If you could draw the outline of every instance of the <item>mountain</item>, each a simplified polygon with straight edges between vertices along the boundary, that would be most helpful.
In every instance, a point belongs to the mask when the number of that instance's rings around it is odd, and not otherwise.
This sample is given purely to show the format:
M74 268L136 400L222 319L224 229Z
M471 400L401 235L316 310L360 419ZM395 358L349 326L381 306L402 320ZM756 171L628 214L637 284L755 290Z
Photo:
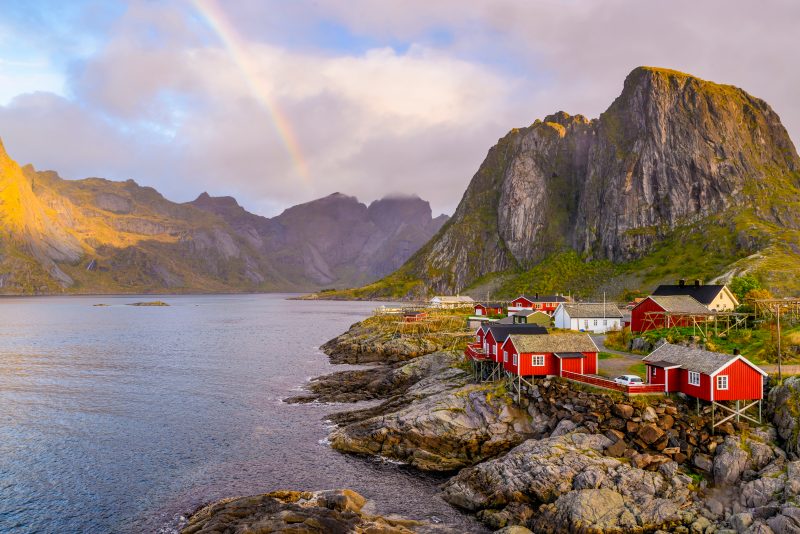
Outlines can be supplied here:
M417 296L433 292L511 295L519 291L571 291L589 297L608 290L612 295L676 278L724 278L750 271L777 291L800 291L800 159L777 114L763 101L734 86L717 84L672 70L639 66L628 75L621 94L597 120L559 112L524 128L515 128L492 147L468 187L451 220L394 275L349 294L354 297Z
M432 218L429 203L415 197L382 199L367 207L353 198L338 194L291 208L276 218L266 218L247 212L231 197L214 198L202 193L194 202L179 204L167 200L152 188L140 186L133 181L115 182L97 178L65 181L52 171L38 172L31 165L21 167L8 156L0 141L0 294L276 291L305 291L329 286L344 287L370 282L396 269L443 225L443 218Z
M276 268L287 281L300 285L348 287L373 281L396 270L437 232L446 220L446 215L433 218L429 203L417 197L388 197L375 201L368 206L360 202L354 197L336 193L317 200L291 207L275 218L269 219L248 213L230 197L213 198L204 193L190 204L219 216L271 258Z

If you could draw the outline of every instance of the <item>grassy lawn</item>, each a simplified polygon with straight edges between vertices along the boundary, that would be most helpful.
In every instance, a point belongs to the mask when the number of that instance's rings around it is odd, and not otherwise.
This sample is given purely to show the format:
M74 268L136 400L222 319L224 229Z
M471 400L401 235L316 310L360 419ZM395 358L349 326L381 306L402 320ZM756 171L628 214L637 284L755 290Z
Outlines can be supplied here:
M630 366L627 371L630 374L635 374L641 377L644 377L646 372L646 367L644 363L637 363Z
M623 357L619 355L601 351L601 352L598 353L598 359L600 360L615 359Z

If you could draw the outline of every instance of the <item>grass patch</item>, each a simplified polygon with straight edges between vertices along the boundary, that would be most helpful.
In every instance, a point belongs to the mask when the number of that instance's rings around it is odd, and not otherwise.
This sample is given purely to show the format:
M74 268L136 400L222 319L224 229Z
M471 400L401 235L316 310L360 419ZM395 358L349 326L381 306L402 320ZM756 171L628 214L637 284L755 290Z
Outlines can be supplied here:
M621 358L621 356L619 355L601 351L601 352L598 353L598 358L599 360L603 360Z

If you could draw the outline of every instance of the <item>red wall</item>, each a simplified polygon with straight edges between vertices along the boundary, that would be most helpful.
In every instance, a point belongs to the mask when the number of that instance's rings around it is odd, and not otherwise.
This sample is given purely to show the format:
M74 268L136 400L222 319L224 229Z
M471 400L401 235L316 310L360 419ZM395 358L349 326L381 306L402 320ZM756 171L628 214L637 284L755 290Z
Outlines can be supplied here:
M502 365L504 369L515 374L517 373L517 368L513 364L513 355L517 354L516 350L511 342L509 337L504 344L500 347L498 347L498 362ZM503 351L508 351L508 362L505 361Z
M632 332L642 332L655 329L665 328L666 316L656 316L654 319L655 328L647 321L647 326L645 323L645 312L664 311L660 306L651 299L647 298L636 306L632 311L632 315L630 327ZM668 326L671 327L675 326L688 327L692 327L692 322L691 318L683 318L676 321L673 317Z
M583 358L566 358L560 360L561 371L566 371L579 374L584 374L580 371L582 371L582 364ZM559 359L554 357L555 361Z
M731 400L752 400L761 399L763 395L762 380L762 376L754 369L741 360L737 360L721 371L713 378L714 394L714 400L718 401ZM716 376L728 375L728 390L721 390L717 389Z
M496 362L502 362L502 352L500 348L498 343L494 340L493 334L490 329L486 335L486 340L488 344L490 354L493 347L495 351L492 359Z
M679 368L679 374L678 381L680 385L678 390L688 395L709 401L711 400L710 391L710 377L704 374L700 374L700 386L694 386L688 384L688 371Z
M649 298L641 302L632 310L631 319L631 332L643 332L645 327L644 325L645 313L653 311L664 311L661 307ZM664 321L658 321L660 326Z

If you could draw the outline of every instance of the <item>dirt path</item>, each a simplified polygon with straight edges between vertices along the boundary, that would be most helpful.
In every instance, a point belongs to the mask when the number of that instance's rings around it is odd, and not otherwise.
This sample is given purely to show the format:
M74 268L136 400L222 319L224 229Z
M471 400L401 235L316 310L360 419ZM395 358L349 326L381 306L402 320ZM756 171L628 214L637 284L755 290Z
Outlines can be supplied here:
M606 352L616 357L598 360L599 374L606 376L613 377L624 374L637 374L643 378L643 373L639 370L631 370L632 366L643 363L640 361L644 356L626 352L620 351L607 348L604 343L605 336L591 336L601 352Z

